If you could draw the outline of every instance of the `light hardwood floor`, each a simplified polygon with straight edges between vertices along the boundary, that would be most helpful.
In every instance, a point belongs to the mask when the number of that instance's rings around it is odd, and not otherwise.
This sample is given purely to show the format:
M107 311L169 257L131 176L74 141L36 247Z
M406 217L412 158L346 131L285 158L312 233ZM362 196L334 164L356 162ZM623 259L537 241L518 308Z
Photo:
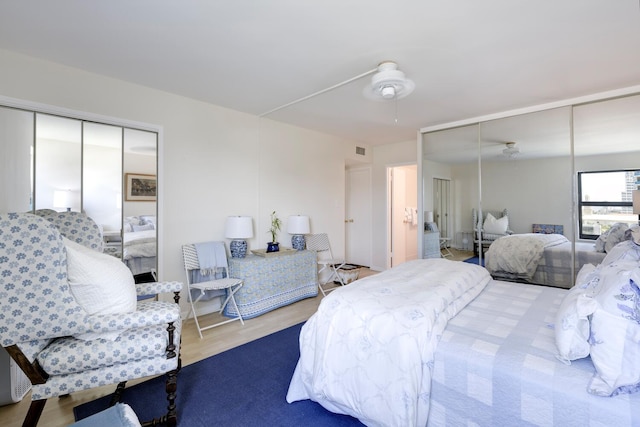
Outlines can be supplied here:
M185 321L183 325L181 357L184 366L294 325L307 320L316 310L322 298L322 294L314 298L308 298L270 312L255 318L246 320L244 326L236 321L205 331L201 340L192 319ZM66 426L74 422L73 408L78 405L112 393L116 386L107 386L72 394L63 398L48 399L39 426L56 427ZM28 393L22 401L14 404L0 407L0 424L7 427L21 426L22 422L30 404L30 397ZM473 253L459 251L452 249L454 256L447 259L462 260L472 257ZM202 323L213 322L219 319L220 315L216 313L201 317ZM363 267L360 272L360 278L377 273ZM127 382L128 386L134 385L142 380ZM178 376L178 393L180 393L180 380Z

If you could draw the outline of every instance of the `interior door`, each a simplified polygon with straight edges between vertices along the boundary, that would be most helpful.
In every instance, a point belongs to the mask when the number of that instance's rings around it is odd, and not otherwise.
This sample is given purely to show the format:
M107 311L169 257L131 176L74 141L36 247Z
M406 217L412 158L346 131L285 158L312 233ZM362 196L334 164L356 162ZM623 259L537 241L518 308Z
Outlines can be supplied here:
M346 216L345 223L346 259L348 263L370 267L371 263L371 207L372 203L371 188L371 168L358 168L356 169L348 169L346 173Z

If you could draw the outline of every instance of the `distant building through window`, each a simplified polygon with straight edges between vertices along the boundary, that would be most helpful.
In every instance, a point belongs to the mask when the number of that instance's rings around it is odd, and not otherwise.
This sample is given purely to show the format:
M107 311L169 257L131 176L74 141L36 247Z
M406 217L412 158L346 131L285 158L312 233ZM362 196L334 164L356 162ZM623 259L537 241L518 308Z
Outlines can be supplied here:
M633 214L632 203L632 191L640 189L640 170L617 170L613 171L578 172L579 220L579 234L581 239L597 239L599 235L610 229L613 224L621 222L633 225L638 223L638 216Z

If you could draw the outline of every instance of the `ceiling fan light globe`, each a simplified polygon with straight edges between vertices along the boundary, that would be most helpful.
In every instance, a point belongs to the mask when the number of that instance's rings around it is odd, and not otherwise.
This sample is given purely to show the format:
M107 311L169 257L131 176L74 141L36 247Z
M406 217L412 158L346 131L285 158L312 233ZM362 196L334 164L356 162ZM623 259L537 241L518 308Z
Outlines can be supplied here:
M378 100L400 99L410 94L413 90L415 86L413 81L406 78L404 72L400 71L396 63L388 61L382 63L378 66L378 70L371 78L371 84L364 89L364 93L367 98Z
M386 99L390 99L394 97L396 93L394 86L390 85L386 85L381 88L380 92L382 97Z

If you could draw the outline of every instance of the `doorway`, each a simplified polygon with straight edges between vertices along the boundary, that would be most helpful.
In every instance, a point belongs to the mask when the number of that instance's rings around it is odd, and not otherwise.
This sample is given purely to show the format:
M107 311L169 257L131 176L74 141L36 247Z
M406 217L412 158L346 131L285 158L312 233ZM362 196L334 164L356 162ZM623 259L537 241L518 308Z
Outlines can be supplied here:
M420 228L418 222L417 199L417 164L389 167L387 168L388 218L389 218L387 239L388 245L387 267L390 268L411 260L418 258L418 232Z

